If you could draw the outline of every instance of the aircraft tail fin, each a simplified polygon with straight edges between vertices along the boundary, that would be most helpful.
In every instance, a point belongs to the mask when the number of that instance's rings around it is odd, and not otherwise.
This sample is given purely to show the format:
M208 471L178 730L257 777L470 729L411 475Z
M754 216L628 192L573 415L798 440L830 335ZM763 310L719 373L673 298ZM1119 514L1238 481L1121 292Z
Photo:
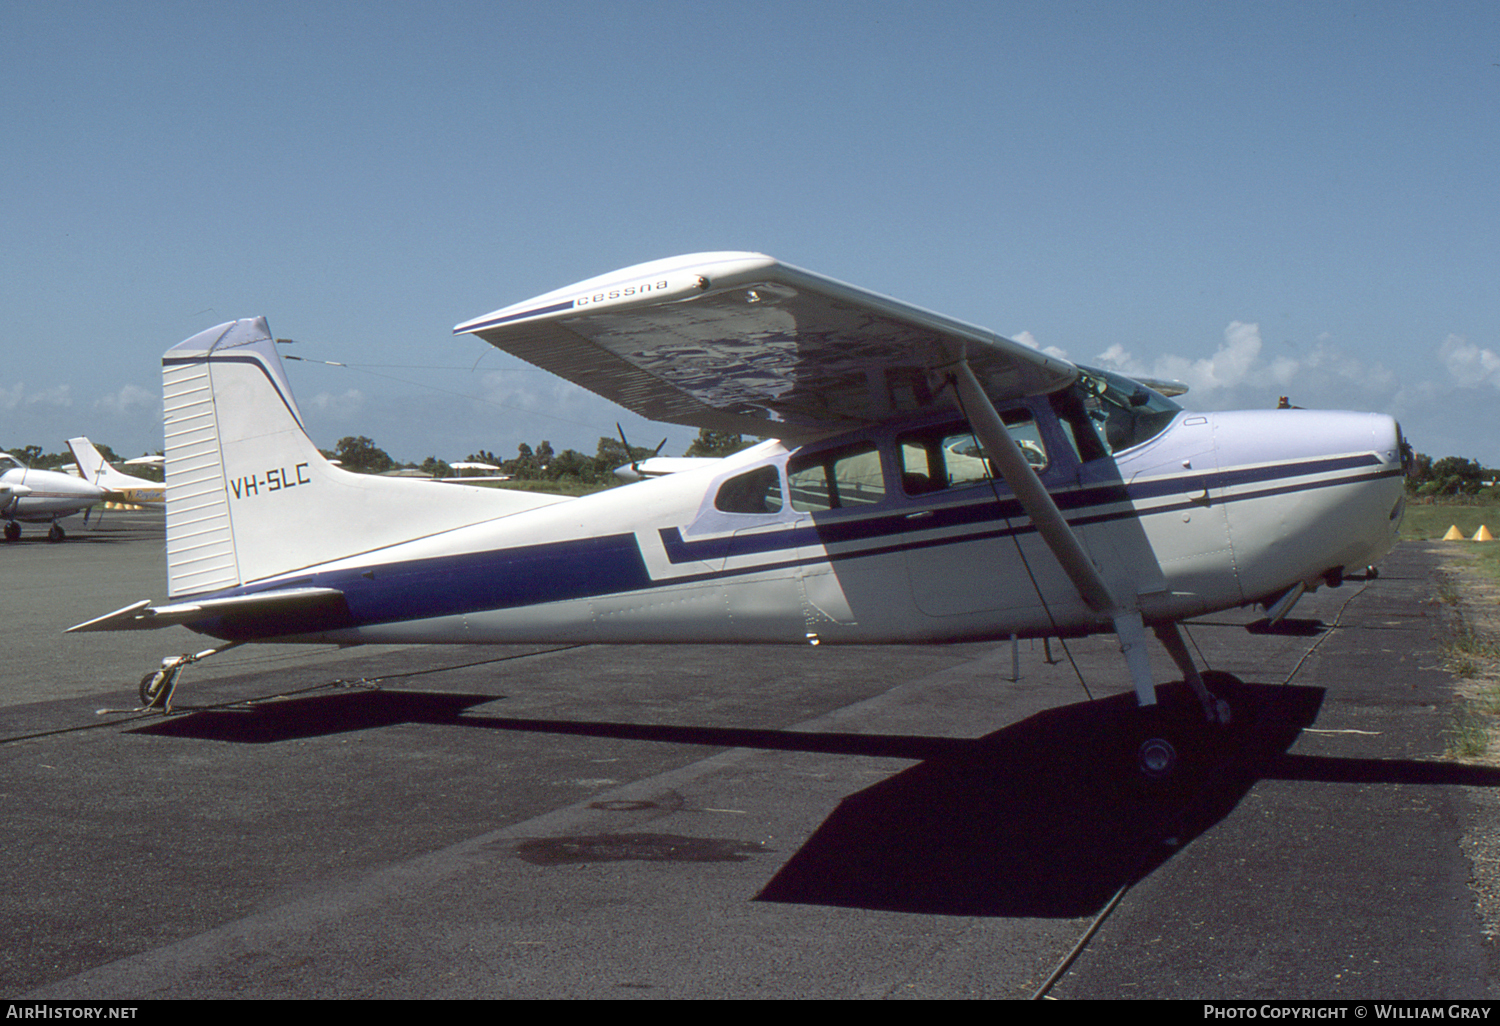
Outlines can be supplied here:
M93 445L87 437L79 437L66 440L83 479L92 483L100 483L99 478L113 469Z
M174 598L231 588L563 500L558 497L351 473L325 460L309 437L264 317L222 323L179 344L163 355L169 594Z

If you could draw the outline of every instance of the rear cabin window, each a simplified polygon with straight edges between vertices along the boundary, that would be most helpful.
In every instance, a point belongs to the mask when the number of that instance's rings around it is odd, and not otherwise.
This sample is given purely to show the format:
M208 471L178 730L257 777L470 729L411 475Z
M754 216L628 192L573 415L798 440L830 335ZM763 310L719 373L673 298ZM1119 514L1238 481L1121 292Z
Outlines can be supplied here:
M995 476L979 442L965 422L955 424L939 425L902 434L897 439L897 451L903 491L909 495L918 495L985 482ZM1008 432L1016 442L1029 465L1038 473L1044 472L1049 464L1048 454L1039 430L1029 411L1022 409L1005 413L1002 417Z
M788 464L788 482L792 509L803 512L811 512L873 505L883 500L886 492L879 451L873 443L865 443L794 457Z
M779 472L775 466L763 466L725 481L716 493L714 505L718 511L730 513L755 514L775 513L781 511L783 499Z

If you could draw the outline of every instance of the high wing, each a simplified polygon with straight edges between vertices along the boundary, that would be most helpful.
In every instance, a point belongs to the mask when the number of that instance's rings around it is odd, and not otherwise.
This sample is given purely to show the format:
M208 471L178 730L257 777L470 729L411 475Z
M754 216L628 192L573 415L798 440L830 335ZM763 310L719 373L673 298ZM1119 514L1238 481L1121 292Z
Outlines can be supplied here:
M1079 375L1075 365L977 327L753 253L722 252L686 255L638 265L571 285L457 325L454 333L469 333L655 421L776 438L794 444L933 406L940 383L932 372L964 359L996 402L1053 391L1070 385Z
M1088 607L1112 619L1143 706L1155 701L1142 620L1133 591L1112 589L1002 423L995 405L1066 388L1081 374L1077 366L974 326L752 253L725 252L690 255L644 264L569 286L456 326L455 333L470 333L651 419L776 438L791 446L955 401L964 409L989 460L1006 482Z

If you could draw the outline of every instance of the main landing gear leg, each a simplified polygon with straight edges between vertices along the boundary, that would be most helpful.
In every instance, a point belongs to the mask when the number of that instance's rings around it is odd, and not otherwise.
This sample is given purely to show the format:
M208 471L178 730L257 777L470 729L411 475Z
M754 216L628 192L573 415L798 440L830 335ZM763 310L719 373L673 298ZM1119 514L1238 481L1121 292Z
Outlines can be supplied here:
M143 709L160 709L164 714L171 711L170 703L181 672L186 666L242 644L237 641L196 653L164 658L160 669L148 673L140 680L139 695Z
M1231 719L1230 705L1210 692L1196 668L1187 649L1176 623L1153 625L1154 632L1183 675L1185 681L1199 699L1209 723L1227 726Z

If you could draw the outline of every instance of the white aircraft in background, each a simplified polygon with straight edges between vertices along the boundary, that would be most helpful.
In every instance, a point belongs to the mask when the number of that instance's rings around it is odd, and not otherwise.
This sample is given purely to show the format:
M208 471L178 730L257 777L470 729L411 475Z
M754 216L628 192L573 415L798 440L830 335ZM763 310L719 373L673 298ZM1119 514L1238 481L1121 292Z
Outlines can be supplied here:
M651 456L615 468L613 474L625 481L638 481L700 469L704 466L718 462L718 458L706 457L685 457Z
M718 457L664 457L659 454L666 441L665 437L649 457L633 458L629 462L613 469L613 474L623 480L633 482L698 469L717 462ZM626 453L631 453L632 449L624 434L623 428L617 423L617 430Z
M106 461L86 436L66 440L67 444L74 457L82 478L103 488L109 501L141 505L161 505L165 503L165 484L123 473Z
M185 665L241 642L406 643L935 643L1115 632L1141 707L1157 702L1145 631L1151 628L1216 723L1230 715L1192 663L1177 624L1202 613L1259 603L1276 619L1303 593L1377 561L1394 543L1403 510L1405 442L1390 416L1315 410L1193 413L1138 382L1052 357L991 332L750 253L704 253L643 264L567 287L456 326L654 420L770 438L723 460L578 499L363 476L331 467L309 439L264 318L233 321L197 334L164 354L169 601L142 601L69 630L137 629L180 624L229 644L168 660L142 681L142 701L165 709ZM1175 747L1143 714L1142 770L1157 775L1174 765Z
M21 534L21 522L50 524L48 539L53 542L64 541L66 534L58 521L103 501L104 489L69 474L28 468L11 454L0 452L0 519L5 519L4 538L8 542L17 540Z

